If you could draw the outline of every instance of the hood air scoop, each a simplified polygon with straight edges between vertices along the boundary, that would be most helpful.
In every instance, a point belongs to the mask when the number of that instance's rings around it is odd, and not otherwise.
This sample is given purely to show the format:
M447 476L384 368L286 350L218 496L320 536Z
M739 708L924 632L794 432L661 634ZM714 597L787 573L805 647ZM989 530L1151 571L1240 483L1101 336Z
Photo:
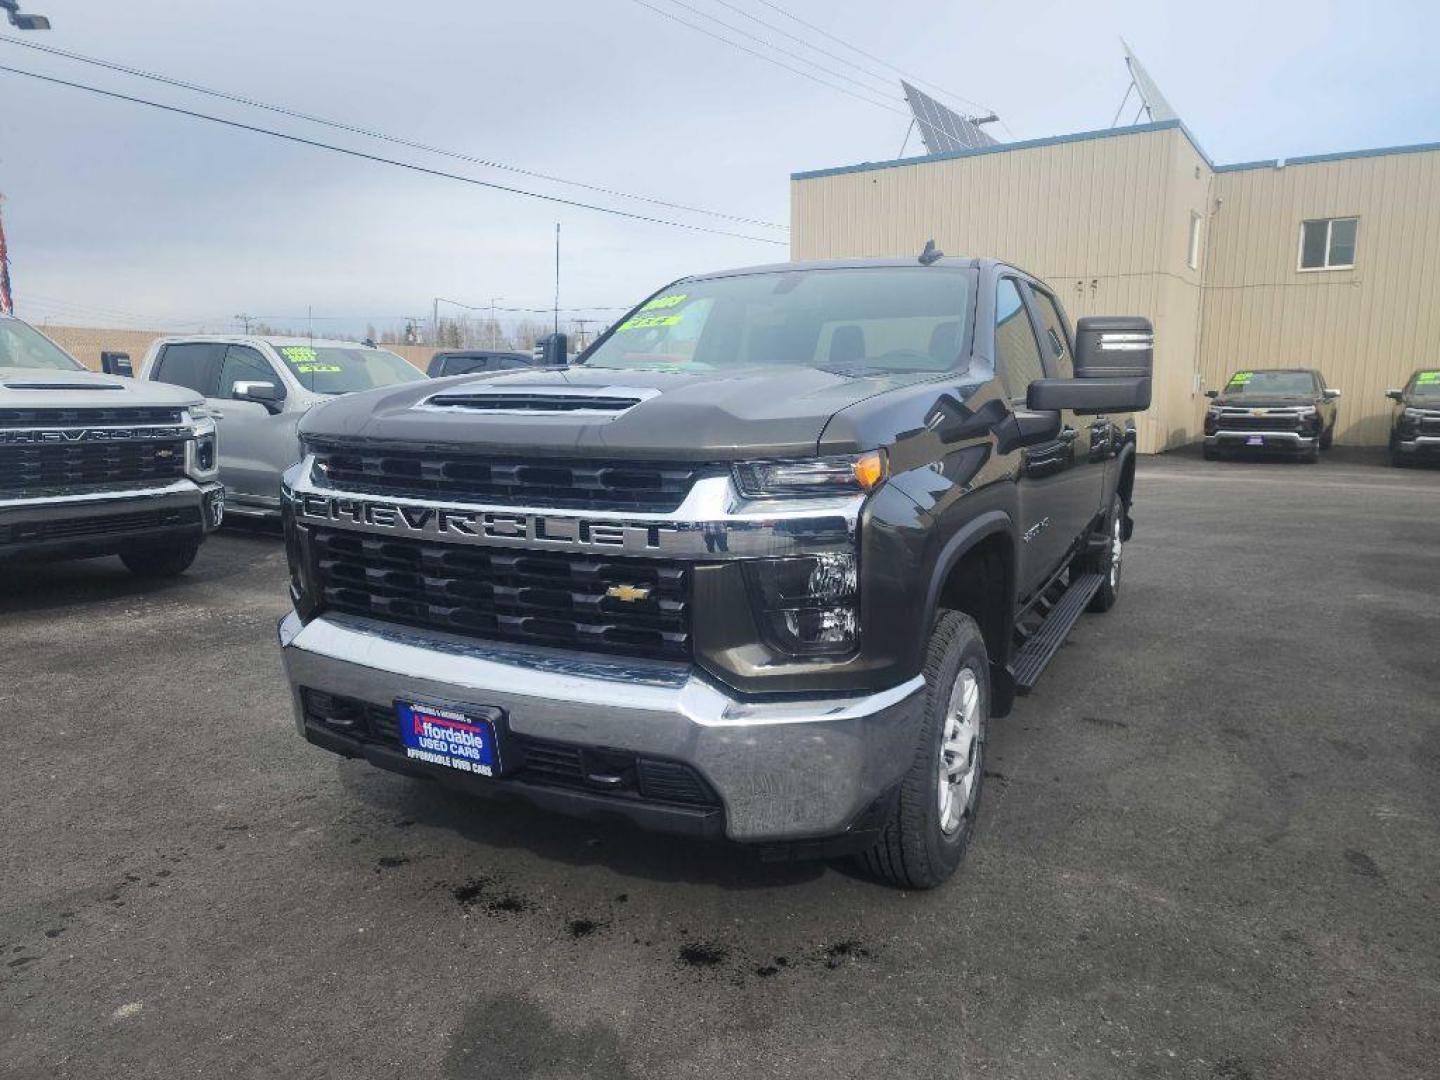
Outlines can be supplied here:
M616 386L599 387L539 386L512 385L503 387L483 384L472 390L460 390L434 395L425 401L423 408L495 415L549 415L617 417L642 402L659 394L657 389Z
M74 382L47 383L43 382L7 382L2 384L5 389L14 390L67 391L123 390L125 388L118 384L105 384Z

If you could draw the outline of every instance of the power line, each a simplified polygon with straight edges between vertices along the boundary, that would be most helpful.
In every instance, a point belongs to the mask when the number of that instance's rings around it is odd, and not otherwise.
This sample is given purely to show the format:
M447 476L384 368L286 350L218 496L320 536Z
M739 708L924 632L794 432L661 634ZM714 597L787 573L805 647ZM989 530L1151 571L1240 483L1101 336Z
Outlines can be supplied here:
M862 83L843 72L836 71L799 54L776 45L767 39L732 25L701 9L694 7L682 0L668 0L671 4L708 20L731 32L758 43L782 55L811 66L818 70L871 93L875 93L874 88ZM742 14L746 13L719 0L725 6ZM786 33L761 22L761 25L784 34ZM851 63L852 70L859 70ZM785 34L790 37L796 36Z
M556 204L608 214L632 220L786 247L788 242L650 216L513 187L390 158L236 121L37 73L0 65L1 71L102 96L280 139L357 158L507 193L529 197Z
M745 224L780 230L789 230L785 225L669 201L569 179L402 138L397 136L265 102L149 71L23 39L0 35L0 42L15 45L224 100L437 155L599 193Z
M656 7L645 0L633 0L637 4L661 16L800 76L814 82L889 111L899 111L886 104L842 86L790 65L689 21L666 10Z
M658 7L644 0L632 1L653 12L723 43L824 86L833 89L900 116L914 115L914 120L937 134L948 135L945 131L909 110L866 96L846 87L821 78L811 73L792 66ZM765 44L770 48L782 54L819 67L809 60L750 35L746 35ZM710 16L705 16L738 33L746 33ZM855 86L870 89L852 79L841 75ZM679 0L670 0L689 10L693 10Z
M928 86L935 91L988 113L995 110L979 102L947 90L929 81L908 73L892 64L791 13L770 0L756 0L761 4L783 16L864 57L880 64L891 71L903 76L913 82Z

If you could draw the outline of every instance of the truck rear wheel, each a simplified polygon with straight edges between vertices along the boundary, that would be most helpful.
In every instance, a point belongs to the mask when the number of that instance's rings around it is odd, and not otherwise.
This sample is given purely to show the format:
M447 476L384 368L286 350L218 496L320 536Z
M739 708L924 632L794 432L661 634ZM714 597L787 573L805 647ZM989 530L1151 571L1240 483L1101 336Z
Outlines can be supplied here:
M1092 612L1104 612L1110 610L1117 601L1121 580L1123 549L1123 525L1125 509L1121 495L1117 492L1113 497L1110 510L1101 527L1107 537L1104 551L1083 555L1076 559L1072 572L1099 573L1104 575L1104 579L1085 610Z
M991 696L988 654L978 626L970 616L946 610L937 617L926 649L924 718L913 761L875 846L860 857L869 874L901 888L930 889L948 880L963 859L973 832L983 782L984 752Z
M195 540L161 546L134 546L121 551L120 557L126 568L138 576L148 578L164 578L177 576L189 568L198 554L199 541Z

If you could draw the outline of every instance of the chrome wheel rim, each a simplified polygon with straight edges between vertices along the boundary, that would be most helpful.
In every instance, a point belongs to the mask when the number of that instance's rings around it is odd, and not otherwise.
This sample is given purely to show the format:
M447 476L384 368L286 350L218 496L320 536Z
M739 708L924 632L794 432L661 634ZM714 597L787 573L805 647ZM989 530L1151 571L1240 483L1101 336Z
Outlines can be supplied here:
M958 674L950 695L944 718L938 772L939 819L942 832L948 836L955 834L972 811L979 784L984 737L980 687L973 671L964 667Z
M1120 515L1117 511L1112 526L1111 556L1109 572L1109 583L1112 590L1117 587L1120 576L1123 545L1121 537L1121 524Z

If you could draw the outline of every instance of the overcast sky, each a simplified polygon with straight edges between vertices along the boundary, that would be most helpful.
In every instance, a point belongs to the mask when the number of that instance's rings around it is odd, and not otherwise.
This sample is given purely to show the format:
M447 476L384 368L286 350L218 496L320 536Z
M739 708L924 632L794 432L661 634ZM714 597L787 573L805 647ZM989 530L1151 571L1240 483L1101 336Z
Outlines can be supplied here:
M892 71L783 16L777 6L904 70L999 111L1002 138L1027 139L1108 126L1128 82L1117 38L1125 36L1208 154L1219 163L1440 140L1440 88L1432 45L1440 34L1440 4L1281 2L1045 2L766 0L643 0L762 52L765 48L694 14L700 10L792 51L804 47L736 9L843 57L804 53L819 64L861 81L888 109L818 84L669 20L635 0L559 0L381 3L364 0L22 0L23 11L49 15L55 28L24 39L564 178L783 225L787 221L790 172L897 156L909 120ZM519 308L551 304L554 223L563 223L561 307L625 305L682 273L784 259L786 247L609 217L337 155L0 72L0 183L19 314L97 325L230 327L240 311L299 328L312 308L317 330L352 332L429 312L433 296ZM2 63L518 187L774 240L785 231L696 215L428 155L0 43ZM783 62L833 82L837 78L770 52Z

